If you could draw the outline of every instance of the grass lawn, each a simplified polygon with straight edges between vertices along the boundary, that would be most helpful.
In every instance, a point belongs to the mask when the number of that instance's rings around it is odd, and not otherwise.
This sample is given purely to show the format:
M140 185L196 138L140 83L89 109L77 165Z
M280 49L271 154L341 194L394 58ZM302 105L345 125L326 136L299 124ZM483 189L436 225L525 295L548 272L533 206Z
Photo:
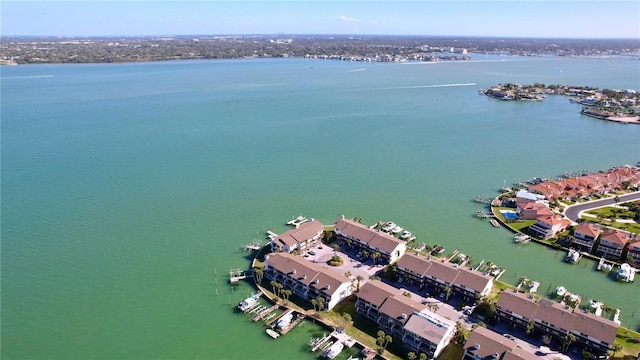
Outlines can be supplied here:
M343 329L345 324L345 319L342 314L347 313L351 315L353 321L347 327L345 332L365 346L375 350L379 349L376 341L378 328L375 323L356 312L355 307L356 298L353 296L340 303L331 311L324 311L319 313L320 317L324 322L329 324L334 327ZM387 347L383 354L387 359L398 360L403 358L396 354L403 354L401 344L396 344L392 342Z
M621 344L624 348L620 352L616 353L616 358L620 356L628 355L637 356L640 352L640 333L635 332L629 329L619 327L616 337L616 342Z

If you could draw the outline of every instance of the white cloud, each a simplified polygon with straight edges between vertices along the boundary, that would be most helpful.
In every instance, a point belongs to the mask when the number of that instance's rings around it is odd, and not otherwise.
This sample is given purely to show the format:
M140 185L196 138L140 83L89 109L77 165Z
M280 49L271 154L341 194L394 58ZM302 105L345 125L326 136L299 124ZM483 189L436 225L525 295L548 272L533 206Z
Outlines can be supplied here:
M360 20L356 18L352 18L345 16L339 16L335 18L337 19L337 20L345 22L360 22Z

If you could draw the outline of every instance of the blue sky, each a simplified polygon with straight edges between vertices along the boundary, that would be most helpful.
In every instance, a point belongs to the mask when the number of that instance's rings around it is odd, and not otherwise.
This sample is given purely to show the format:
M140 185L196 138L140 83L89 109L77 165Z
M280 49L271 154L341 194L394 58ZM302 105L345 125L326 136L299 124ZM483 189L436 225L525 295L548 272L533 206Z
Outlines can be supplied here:
M613 1L482 1L253 1L4 1L0 3L1 24L0 29L2 35L71 35L82 36L115 35L271 34L340 34L425 35L575 38L640 38L640 0Z

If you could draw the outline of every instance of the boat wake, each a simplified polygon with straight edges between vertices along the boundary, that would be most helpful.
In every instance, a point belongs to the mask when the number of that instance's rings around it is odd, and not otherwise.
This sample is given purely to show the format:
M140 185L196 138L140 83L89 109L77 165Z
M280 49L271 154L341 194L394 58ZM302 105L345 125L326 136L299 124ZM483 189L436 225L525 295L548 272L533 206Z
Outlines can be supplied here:
M377 90L390 90L411 89L429 88L450 87L472 86L473 86L477 85L475 84L477 83L453 83L449 84L440 84L426 85L404 86L396 87L380 88Z
M364 68L359 68L361 69L356 69L348 71L346 72L349 73L356 72L365 71L368 69Z
M51 78L55 76L53 75L33 75L31 76L20 76L4 77L0 78L3 80L8 79L23 79L42 78Z

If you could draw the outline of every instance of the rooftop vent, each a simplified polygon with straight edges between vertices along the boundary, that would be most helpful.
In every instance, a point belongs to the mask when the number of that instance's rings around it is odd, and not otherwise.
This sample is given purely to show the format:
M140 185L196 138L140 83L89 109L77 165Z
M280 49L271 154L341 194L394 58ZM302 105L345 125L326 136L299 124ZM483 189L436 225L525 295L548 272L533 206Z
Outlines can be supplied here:
M404 313L402 313L401 316L402 319L406 319L407 317L408 316Z

